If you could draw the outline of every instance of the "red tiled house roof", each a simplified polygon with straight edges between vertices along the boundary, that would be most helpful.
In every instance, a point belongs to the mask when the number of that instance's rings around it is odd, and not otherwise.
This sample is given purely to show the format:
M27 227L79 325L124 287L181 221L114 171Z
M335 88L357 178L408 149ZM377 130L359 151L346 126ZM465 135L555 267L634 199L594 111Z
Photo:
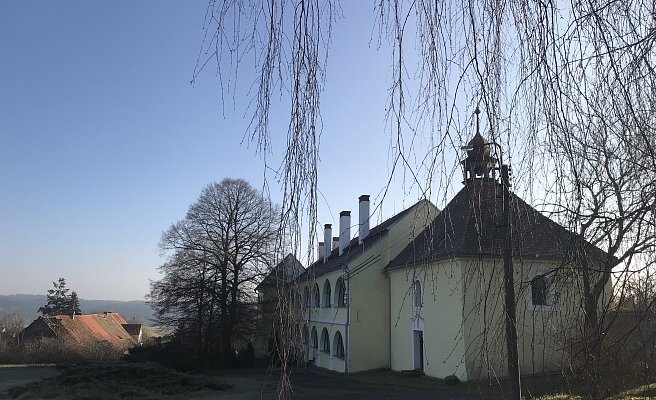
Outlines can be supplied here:
M46 337L55 337L64 340L69 340L81 345L91 345L102 342L107 343L116 349L123 350L133 347L136 343L128 332L124 329L125 319L118 313L107 312L107 313L71 316L65 315L40 317L23 331L24 340L36 339Z

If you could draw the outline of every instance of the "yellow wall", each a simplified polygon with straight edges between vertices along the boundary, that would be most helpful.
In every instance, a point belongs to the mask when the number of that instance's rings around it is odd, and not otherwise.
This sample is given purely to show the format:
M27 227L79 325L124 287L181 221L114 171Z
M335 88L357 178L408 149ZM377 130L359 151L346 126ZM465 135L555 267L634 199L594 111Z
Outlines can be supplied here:
M390 227L389 231L385 238L377 243L363 255L349 264L349 274L354 275L351 279L350 306L350 320L349 341L350 345L349 366L349 372L390 367L390 313L389 280L383 270L393 258L397 256L423 229L438 214L436 209L430 202L422 202L413 210ZM358 268L365 265L369 265L363 269Z
M423 330L424 342L424 371L427 375L442 378L451 375L457 375L462 381L467 379L464 357L465 353L462 337L462 297L461 272L459 264L448 261L425 267L416 267L391 271L389 275L391 286L391 349L392 353L391 366L392 370L410 370L415 368L414 330ZM423 300L421 307L414 307L414 280L419 280L422 288Z
M560 268L557 263L539 260L515 260L513 264L515 286L518 341L520 370L523 374L529 374L560 370L566 367L568 356L566 348L576 331L583 323L582 315L580 311L581 300L575 271L561 268L556 278L554 307L531 307L530 286L532 271L544 272ZM464 335L466 350L467 375L475 379L507 375L506 358L506 341L504 312L503 262L501 258L463 260L463 278L465 298L464 307Z
M420 203L404 217L391 226L387 235L369 248L365 248L362 254L350 261L347 267L320 276L312 277L309 288L318 283L323 303L324 282L327 278L330 282L333 300L331 308L322 307L318 308L310 307L307 320L310 332L312 326L316 326L320 336L321 328L326 327L330 333L331 348L336 330L340 330L344 343L346 355L345 359L317 351L314 365L338 371L354 372L379 368L388 368L390 359L389 308L389 281L383 271L391 259L407 246L432 218L437 214L436 209L431 203L425 201ZM347 283L348 307L336 308L336 282L339 277L343 277ZM312 360L315 352L311 350L307 353Z

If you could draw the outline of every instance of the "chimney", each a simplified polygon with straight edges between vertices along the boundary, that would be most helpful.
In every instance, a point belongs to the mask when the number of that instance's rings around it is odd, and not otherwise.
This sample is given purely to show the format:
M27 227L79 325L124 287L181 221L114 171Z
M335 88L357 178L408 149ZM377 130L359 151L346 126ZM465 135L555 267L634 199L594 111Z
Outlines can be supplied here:
M339 247L339 237L333 237L332 240L332 250L338 249Z
M324 242L319 242L318 247L318 251L317 258L318 260L323 259L325 251L324 248Z
M324 227L324 253L323 257L324 263L330 255L331 251L331 246L330 246L332 234L332 231L331 224L325 224Z
M369 195L361 195L359 198L359 243L362 243L363 241L369 234L370 208Z
M339 249L339 254L341 255L346 247L350 244L350 230L351 220L350 211L341 211L340 214L340 218Z

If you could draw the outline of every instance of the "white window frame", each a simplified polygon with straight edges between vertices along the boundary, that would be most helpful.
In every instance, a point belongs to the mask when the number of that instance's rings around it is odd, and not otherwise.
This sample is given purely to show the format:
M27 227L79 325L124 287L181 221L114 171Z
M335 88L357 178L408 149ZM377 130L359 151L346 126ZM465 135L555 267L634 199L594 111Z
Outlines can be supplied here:
M527 304L527 308L529 311L540 312L550 312L556 310L557 298L556 288L554 282L554 274L549 272L547 268L537 268L535 267L530 270L528 275L526 295ZM547 288L546 295L547 305L537 305L533 304L532 287L532 282L534 278L541 275L543 275L546 281Z
M412 283L412 310L419 310L422 308L424 301L424 289L422 284L419 279L414 279ZM419 296L417 296L417 287L419 287ZM417 300L420 300L419 304L417 304Z

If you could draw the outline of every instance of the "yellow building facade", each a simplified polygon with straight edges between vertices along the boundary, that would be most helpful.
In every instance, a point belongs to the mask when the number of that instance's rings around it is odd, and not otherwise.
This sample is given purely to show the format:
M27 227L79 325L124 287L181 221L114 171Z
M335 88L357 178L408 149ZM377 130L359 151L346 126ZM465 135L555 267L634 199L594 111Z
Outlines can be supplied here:
M389 367L390 349L389 314L389 281L383 271L392 259L398 255L437 214L437 209L430 202L422 200L407 209L370 230L366 226L364 238L360 227L360 234L352 240L346 229L340 229L340 234L348 236L347 245L340 248L337 240L330 240L332 236L329 230L319 259L300 277L295 286L301 307L299 323L302 357L316 366L340 372L354 372ZM368 206L362 207L362 202L368 202L368 196L360 196L360 212L365 214L360 219L360 226L368 224L369 217ZM335 248L326 249L325 243L335 243ZM350 226L349 220L343 221L341 225Z
M515 286L519 363L521 374L535 374L566 369L571 361L570 349L579 336L583 322L581 269L573 255L573 244L580 241L576 236L542 214L515 195L504 190L496 173L496 161L484 139L477 134L463 163L465 174L464 186L441 212L430 201L422 200L370 230L368 196L361 196L359 223L351 224L349 211L340 212L339 236L332 237L332 225L326 225L317 260L290 286L298 310L296 316L301 359L321 368L348 373L381 368L399 371L412 370L440 378L455 376L461 381L507 376L504 288L503 275L507 224L511 225L510 247ZM593 246L586 248L592 259L603 259L606 253ZM607 304L612 289L609 281L599 307ZM358 225L359 234L351 239L350 228ZM507 202L511 206L507 213L503 210Z
M520 373L535 374L566 369L571 361L569 350L578 338L584 321L581 270L574 254L577 237L539 212L512 193L505 191L495 173L496 159L490 155L489 146L479 134L470 143L471 148L464 162L465 185L418 237L385 268L390 284L391 370L417 370L434 377L443 378L453 375L462 380L494 378L507 376L504 270L504 256L508 250L506 246L506 227L510 224L512 235L509 239L513 272ZM607 254L588 244L586 250L592 259L603 260ZM598 307L604 307L608 302L612 289L609 281ZM505 196L509 196L510 209L504 213Z

